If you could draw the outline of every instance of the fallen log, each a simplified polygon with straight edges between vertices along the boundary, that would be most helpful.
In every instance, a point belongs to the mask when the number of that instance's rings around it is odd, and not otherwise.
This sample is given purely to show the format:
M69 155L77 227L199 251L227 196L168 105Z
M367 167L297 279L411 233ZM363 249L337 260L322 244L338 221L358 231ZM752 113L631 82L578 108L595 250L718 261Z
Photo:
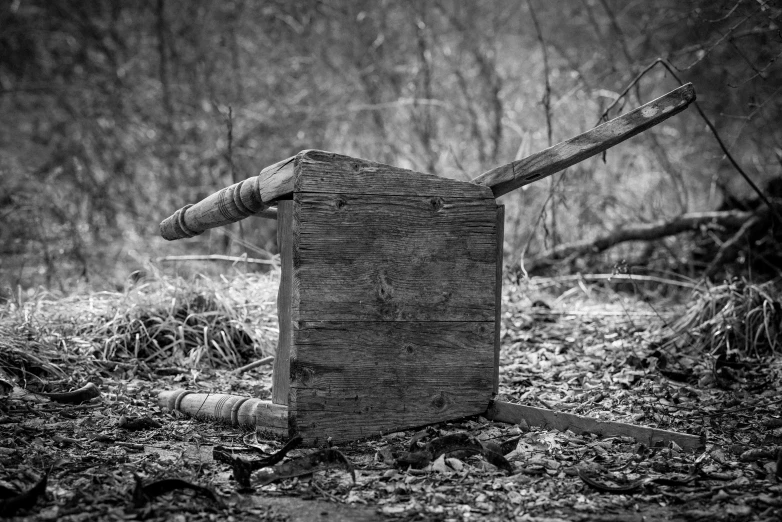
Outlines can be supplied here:
M763 212L768 213L767 207L754 212L748 211L720 211L691 213L683 214L670 220L664 220L621 227L607 234L591 239L562 244L543 252L534 258L525 262L525 267L528 272L547 267L567 258L602 252L620 243L631 241L651 241L693 230L706 226L711 227L721 227L735 229L739 228L752 218Z

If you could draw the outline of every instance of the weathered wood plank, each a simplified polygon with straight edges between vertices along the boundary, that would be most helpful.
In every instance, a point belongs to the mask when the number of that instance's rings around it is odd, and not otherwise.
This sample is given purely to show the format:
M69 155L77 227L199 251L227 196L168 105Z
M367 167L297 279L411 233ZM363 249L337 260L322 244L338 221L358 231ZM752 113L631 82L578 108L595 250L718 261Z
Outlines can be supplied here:
M368 320L494 321L494 295L496 272L496 203L491 199L477 200L404 196L390 198L373 195L295 193L296 211L294 238L294 285L293 320Z
M355 158L318 150L309 150L300 152L296 157L297 173L295 187L295 192L312 192L336 194L363 194L393 196L398 195L440 197L447 198L479 198L494 199L490 188L468 182L454 180Z
M522 419L532 426L556 429L560 431L570 430L576 433L593 433L604 437L613 436L628 436L651 447L659 443L664 443L674 442L683 449L689 451L695 451L705 446L705 440L698 436L619 422L602 420L569 413L555 411L499 401L493 401L486 414L490 420L515 424L519 423Z
M294 189L295 181L295 161L298 155L283 160L265 168L258 174L258 190L263 202L267 205L275 201L289 199Z
M480 413L486 409L492 396L494 356L494 322L300 322L294 333L294 355L291 362L291 396L292 427L311 444L323 443L330 436L333 441L348 440Z
M493 169L472 180L472 182L492 188L494 195L498 197L515 189L553 174L606 150L611 147L642 132L684 110L696 97L693 85L689 83L626 114L609 121L591 130L520 160Z
M499 367L501 343L501 326L503 266L504 242L504 227L505 207L500 204L497 209L497 247L496 270L495 297L495 316L494 359L494 376L493 391L495 395L499 392Z
M293 232L294 202L289 200L280 201L278 205L277 238L280 255L281 274L277 300L279 329L279 336L273 370L272 383L272 402L276 404L287 405L290 385L290 356L292 337L292 316L291 311L293 271Z
M167 240L173 240L197 236L206 230L239 221L253 214L259 214L266 217L274 217L274 213L264 212L270 203L281 198L290 198L294 183L294 158L289 158L266 168L258 175L225 188L207 197L194 205L186 205L160 223L160 235Z

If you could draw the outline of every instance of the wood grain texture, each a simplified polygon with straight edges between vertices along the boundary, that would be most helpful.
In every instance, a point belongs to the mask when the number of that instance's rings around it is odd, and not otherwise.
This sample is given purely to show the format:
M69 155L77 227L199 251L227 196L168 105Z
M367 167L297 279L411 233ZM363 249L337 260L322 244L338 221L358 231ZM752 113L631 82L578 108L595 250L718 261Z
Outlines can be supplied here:
M307 175L296 175L295 192L311 192L333 194L351 194L395 196L399 195L453 198L494 199L494 195L489 188L468 182L454 180L346 156L330 152L314 150L300 152L296 157L297 170Z
M498 197L515 189L551 175L601 152L655 125L684 110L696 98L693 85L688 83L626 114L616 118L580 135L520 160L493 169L472 180L475 183L492 188L494 195Z
M264 212L271 202L290 197L294 182L294 158L290 158L264 169L258 176L244 180L221 190L192 205L186 205L160 223L160 234L164 239L173 240L192 237L210 229L239 221L251 215L258 214L269 217L274 215Z
M493 199L471 199L463 198L295 193L296 211L294 230L294 297L292 307L294 321L323 320L366 320L494 321L494 294L496 274L496 205Z
M279 335L272 377L272 402L276 404L287 405L290 386L290 356L292 336L291 310L293 258L293 236L292 227L293 223L294 201L280 201L278 205L277 238L280 255L281 274L277 300L279 328Z
M485 416L491 420L515 424L519 423L523 419L528 425L563 431L570 430L576 433L593 433L604 437L613 436L628 436L651 447L655 447L658 443L665 444L674 442L683 449L687 451L695 451L705 446L705 441L699 436L613 421L608 421L572 414L499 401L493 401Z
M268 208L259 212L258 211L255 215L262 218L276 220L277 218L277 209L273 207L272 208Z
M294 189L295 178L294 175L296 158L304 152L304 150L297 155L283 160L265 168L258 174L258 191L263 201L267 204L275 201L289 199Z
M305 322L294 331L294 354L291 365L291 402L292 426L309 444L318 445L330 437L334 441L349 440L481 413L486 409L492 396L494 353L494 322Z
M297 157L294 199L292 312L293 338L291 353L289 405L292 429L301 434L310 445L349 440L484 412L493 391L497 242L497 205L489 189L315 151Z
M272 433L280 437L287 437L289 433L288 414L288 407L257 399L242 396L222 394L196 393L181 389L161 391L158 396L158 403L161 408L171 411L179 411L195 418L218 421L254 428L258 426L268 433Z
M494 354L493 383L493 393L496 395L499 391L499 367L501 344L501 327L503 266L504 242L504 227L505 207L500 204L497 209L497 239L495 301L495 323Z

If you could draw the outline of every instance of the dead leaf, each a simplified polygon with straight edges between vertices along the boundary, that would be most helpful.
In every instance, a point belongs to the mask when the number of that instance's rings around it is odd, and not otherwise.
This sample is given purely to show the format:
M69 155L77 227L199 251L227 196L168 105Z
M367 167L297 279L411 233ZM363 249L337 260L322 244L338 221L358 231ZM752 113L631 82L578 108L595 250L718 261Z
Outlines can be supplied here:
M100 396L100 391L95 384L89 382L81 388L69 392L53 393L38 392L37 395L48 398L52 401L65 404L79 404Z
M446 456L442 455L436 459L431 465L431 470L435 472L446 474L451 474L455 471L447 465L445 461L445 457Z
M269 471L259 477L258 485L263 486L277 481L299 476L311 474L319 469L328 467L335 464L341 465L351 476L354 483L356 482L355 470L353 465L342 453L335 449L328 448L320 450L275 466Z
M119 418L117 425L118 427L128 431L141 431L151 429L157 429L162 427L161 423L147 416L137 417L130 417L123 415Z
M135 486L133 492L133 501L136 508L144 506L149 501L159 496L176 490L185 489L189 489L219 504L223 504L221 500L211 489L179 479L175 478L164 479L153 482L144 486L142 480L139 476L134 474Z

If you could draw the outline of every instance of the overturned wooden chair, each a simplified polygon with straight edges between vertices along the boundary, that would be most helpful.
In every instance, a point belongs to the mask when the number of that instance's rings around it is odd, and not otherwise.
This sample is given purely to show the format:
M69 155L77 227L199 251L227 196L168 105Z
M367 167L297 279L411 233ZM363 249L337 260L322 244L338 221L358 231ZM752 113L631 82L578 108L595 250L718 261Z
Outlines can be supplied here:
M258 175L217 192L196 204L183 207L161 223L161 235L168 240L182 239L257 214L277 218L282 273L278 299L280 332L270 401L228 395L192 393L185 390L162 391L158 400L163 407L251 426L284 439L299 433L308 445L352 440L482 413L498 420L519 421L516 417L540 415L540 410L492 401L498 390L500 314L503 242L503 207L495 202L498 196L567 168L649 128L685 109L696 96L690 83L631 112L527 158L491 170L469 182L457 181L327 152L309 149L265 169ZM671 438L662 431L646 442ZM594 422L585 430L599 431Z

